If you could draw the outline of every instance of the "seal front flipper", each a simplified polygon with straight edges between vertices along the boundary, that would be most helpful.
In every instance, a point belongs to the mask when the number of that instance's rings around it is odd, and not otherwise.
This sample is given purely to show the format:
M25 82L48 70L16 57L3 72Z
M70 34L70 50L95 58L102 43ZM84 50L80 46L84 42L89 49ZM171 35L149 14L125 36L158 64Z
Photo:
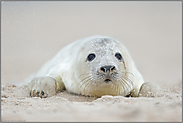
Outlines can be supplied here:
M46 77L37 77L31 80L28 84L28 90L30 94L31 97L39 97L43 98L53 96L57 93L56 92L63 90L65 87L59 76L59 78L55 78L48 76L44 76Z
M139 91L139 95L137 96L142 97L152 97L159 96L163 96L163 90L157 85L151 82L147 82L143 83Z

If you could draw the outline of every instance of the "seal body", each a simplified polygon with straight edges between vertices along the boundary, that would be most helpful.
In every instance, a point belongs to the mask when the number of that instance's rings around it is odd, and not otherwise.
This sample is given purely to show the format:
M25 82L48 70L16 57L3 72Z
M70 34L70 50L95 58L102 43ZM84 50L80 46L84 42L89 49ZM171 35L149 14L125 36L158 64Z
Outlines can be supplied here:
M29 90L31 96L36 96L43 95L47 92L47 96L54 95L57 91L61 91L65 88L67 91L72 93L86 95L90 96L94 96L113 95L113 96L118 95L125 96L130 94L133 96L138 96L139 91L144 81L142 76L137 69L128 51L122 43L114 39L109 37L99 36L92 36L94 37L89 37L78 40L61 49L53 58L44 65L42 67L34 76L28 84Z

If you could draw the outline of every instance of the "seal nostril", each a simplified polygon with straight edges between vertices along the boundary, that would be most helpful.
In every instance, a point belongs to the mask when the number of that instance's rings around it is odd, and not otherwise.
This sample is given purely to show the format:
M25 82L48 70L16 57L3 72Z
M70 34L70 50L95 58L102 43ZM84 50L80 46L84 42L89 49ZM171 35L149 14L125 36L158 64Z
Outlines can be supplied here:
M105 68L101 67L100 70L105 73Z
M111 69L111 71L114 71L116 69L114 65Z
M100 73L102 74L109 73L110 74L115 72L116 70L115 66L107 65L106 66L102 66L100 69Z

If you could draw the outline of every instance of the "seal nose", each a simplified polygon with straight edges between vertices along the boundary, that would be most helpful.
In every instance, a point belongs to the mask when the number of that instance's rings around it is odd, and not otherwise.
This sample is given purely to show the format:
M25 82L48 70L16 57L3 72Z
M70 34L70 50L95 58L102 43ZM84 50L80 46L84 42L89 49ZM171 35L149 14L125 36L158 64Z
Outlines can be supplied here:
M116 72L116 70L115 66L109 65L104 66L100 67L100 68L99 72L102 74L106 74L107 73L111 74L115 72Z

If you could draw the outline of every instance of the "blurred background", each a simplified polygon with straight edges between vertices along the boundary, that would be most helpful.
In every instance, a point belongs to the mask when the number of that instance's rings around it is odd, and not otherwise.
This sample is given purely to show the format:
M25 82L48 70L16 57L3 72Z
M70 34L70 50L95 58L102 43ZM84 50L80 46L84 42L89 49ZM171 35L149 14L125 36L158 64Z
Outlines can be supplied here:
M35 72L48 60L54 57L54 56L61 48L78 39L95 35L100 35L112 37L122 42L129 51L138 69L143 76L145 81L153 82L163 87L169 87L182 82L182 6L180 1L152 1L145 1L141 2L129 1L98 1L78 1L74 2L58 1L51 2L47 1L34 2L24 1L19 2L15 1L5 1L1 3L1 84L12 83L19 83L25 80L30 75Z

